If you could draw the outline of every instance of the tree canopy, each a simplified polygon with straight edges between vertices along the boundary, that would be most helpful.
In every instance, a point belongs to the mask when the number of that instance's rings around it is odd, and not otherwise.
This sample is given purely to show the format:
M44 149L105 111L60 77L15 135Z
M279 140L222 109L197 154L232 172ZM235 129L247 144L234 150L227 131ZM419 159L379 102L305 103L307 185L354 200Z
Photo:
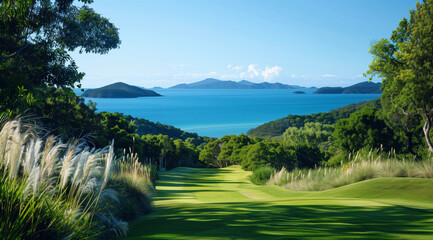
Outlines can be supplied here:
M393 132L386 124L384 120L380 118L379 113L374 107L365 107L364 108L351 114L349 118L339 120L335 126L335 129L332 135L334 144L347 153L353 153L363 148L372 149L383 149L388 152L394 145L393 142Z
M85 74L79 72L76 64L68 52L76 50L80 52L106 54L109 50L119 47L120 42L118 30L110 21L94 11L89 5L93 0L80 0L80 7L71 0L56 0L52 1L36 0L5 0L0 3L0 97L0 112L6 112L10 115L24 110L33 104L41 104L46 96L46 87L71 88L79 84Z
M430 137L431 123L433 115L433 9L433 0L424 0L422 3L417 2L415 10L410 10L410 19L403 18L400 22L396 30L394 30L390 39L383 39L376 41L369 51L374 57L367 74L373 77L377 76L383 79L383 90L382 99L390 103L385 106L385 110L398 112L410 118L421 116L423 123L423 131L426 142L430 151L433 151L433 147Z

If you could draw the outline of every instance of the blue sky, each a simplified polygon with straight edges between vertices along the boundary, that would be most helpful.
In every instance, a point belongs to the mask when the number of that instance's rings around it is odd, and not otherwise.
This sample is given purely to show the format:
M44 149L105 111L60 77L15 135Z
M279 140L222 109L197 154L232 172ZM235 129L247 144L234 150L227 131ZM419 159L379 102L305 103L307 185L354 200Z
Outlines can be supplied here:
M402 18L409 16L408 10L415 7L415 0L313 0L306 1L278 0L203 0L199 1L161 0L96 0L91 6L99 13L108 18L120 29L121 47L105 55L72 53L81 71L87 73L82 83L83 87L97 87L120 81L131 84L148 88L156 86L168 87L181 83L189 83L211 77L226 80L238 81L244 79L255 82L278 82L306 86L347 86L367 79L362 77L373 57L368 53L369 46L376 40L389 37Z

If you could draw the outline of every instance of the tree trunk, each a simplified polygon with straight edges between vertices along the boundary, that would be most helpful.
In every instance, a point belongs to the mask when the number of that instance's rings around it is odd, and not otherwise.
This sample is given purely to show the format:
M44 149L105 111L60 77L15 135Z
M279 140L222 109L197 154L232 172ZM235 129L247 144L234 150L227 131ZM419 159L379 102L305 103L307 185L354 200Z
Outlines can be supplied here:
M408 140L408 147L409 153L411 153L412 154L414 159L416 159L417 158L417 154L415 152L413 148L414 148L413 139L413 133L411 132L407 122L403 122L404 130L406 136Z
M425 114L425 122L423 127L423 131L424 133L425 139L429 148L429 151L432 152L433 152L433 147L430 139L429 134L431 127L431 120L429 115Z

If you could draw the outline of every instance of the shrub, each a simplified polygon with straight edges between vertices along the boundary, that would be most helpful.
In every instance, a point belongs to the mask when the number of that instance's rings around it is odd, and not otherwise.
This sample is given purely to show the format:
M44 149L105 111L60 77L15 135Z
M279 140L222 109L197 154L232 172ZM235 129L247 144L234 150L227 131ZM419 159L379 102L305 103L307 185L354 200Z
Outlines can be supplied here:
M258 185L262 185L266 183L274 173L275 171L275 169L270 167L259 167L253 171L253 173L250 177L251 182Z

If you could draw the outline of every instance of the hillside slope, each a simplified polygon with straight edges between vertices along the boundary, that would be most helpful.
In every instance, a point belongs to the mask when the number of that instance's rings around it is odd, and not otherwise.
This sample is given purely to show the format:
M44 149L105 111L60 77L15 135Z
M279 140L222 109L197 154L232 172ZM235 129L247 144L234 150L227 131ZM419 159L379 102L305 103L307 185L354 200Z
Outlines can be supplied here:
M393 200L408 203L425 203L433 205L433 179L409 178L403 178L392 177L388 178L380 178L372 179L344 186L338 188L312 194L307 197L321 197L344 198L378 199L385 200Z
M348 118L350 114L360 109L365 106L374 106L378 108L381 107L379 99L369 101L356 103L348 105L326 113L318 113L307 115L288 115L287 117L283 118L263 124L255 128L248 131L247 135L251 137L257 136L260 137L274 137L282 135L288 127L295 127L299 128L304 126L307 122L318 122L324 124L335 124L339 119Z
M187 138L191 138L195 139L197 144L203 143L207 139L214 139L203 136L200 136L196 133L191 132L187 132L173 126L164 124L158 122L154 122L141 118L132 117L131 115L125 115L121 113L116 113L121 116L122 116L129 122L133 122L137 130L137 134L142 135L148 135L146 134L155 135L160 135L158 134L166 135L174 139L174 140L179 139L186 140Z
M99 88L86 90L80 97L95 98L133 98L142 97L161 96L161 95L151 90L144 89L134 86L129 85L121 82L116 83L112 84Z
M381 87L381 83L375 83L366 81L347 87L323 87L318 89L314 92L312 93L317 94L378 94L382 93Z

